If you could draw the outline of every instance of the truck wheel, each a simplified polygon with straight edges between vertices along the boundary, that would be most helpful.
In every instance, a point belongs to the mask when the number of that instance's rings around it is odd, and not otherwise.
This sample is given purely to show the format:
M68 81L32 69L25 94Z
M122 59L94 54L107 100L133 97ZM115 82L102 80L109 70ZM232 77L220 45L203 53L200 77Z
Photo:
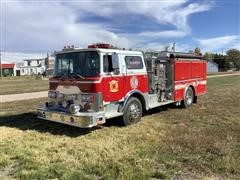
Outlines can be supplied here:
M142 115L142 105L139 99L135 98L136 97L131 97L128 101L124 110L123 118L123 122L125 126L130 125L137 123L141 119Z
M192 104L194 100L194 96L193 89L190 87L189 86L185 94L184 100L182 101L182 105L185 109L186 108L192 105Z

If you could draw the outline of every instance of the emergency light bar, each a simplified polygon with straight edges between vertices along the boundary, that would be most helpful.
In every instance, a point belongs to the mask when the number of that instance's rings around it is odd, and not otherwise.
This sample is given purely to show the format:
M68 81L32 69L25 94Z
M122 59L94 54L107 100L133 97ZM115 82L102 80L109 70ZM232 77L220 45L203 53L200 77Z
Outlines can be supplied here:
M110 49L114 47L110 44L102 43L95 43L97 44L88 45L88 48L99 48Z
M62 50L64 51L73 50L74 50L74 45L67 45L65 46L64 46Z

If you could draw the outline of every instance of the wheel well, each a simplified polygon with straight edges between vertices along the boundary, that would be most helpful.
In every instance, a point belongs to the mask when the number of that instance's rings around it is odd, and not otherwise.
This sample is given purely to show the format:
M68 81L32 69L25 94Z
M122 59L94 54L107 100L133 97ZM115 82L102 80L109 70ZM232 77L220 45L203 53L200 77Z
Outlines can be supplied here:
M194 95L195 97L195 88L191 85L188 87L192 88Z
M146 110L146 103L144 97L139 93L134 93L128 98L134 97L139 99L142 105L144 110Z

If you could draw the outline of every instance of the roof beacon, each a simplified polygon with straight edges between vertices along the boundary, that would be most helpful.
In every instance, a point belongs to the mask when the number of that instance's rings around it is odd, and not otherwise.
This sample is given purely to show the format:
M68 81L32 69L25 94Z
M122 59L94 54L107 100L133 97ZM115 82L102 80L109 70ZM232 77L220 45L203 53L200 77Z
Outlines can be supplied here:
M88 45L88 48L97 48L110 49L114 47L110 44L104 43L95 43L97 44Z

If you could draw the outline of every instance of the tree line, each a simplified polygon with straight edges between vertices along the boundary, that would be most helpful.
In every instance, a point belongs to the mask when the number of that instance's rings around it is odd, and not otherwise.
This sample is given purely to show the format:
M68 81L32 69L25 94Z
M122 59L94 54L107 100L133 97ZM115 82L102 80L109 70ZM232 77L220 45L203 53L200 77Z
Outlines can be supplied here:
M208 61L212 61L218 64L219 71L236 70L240 70L240 51L237 49L230 49L226 51L226 54L208 52L204 52L206 53L202 56ZM201 54L201 51L199 47L196 47L194 51L195 53L200 54Z

